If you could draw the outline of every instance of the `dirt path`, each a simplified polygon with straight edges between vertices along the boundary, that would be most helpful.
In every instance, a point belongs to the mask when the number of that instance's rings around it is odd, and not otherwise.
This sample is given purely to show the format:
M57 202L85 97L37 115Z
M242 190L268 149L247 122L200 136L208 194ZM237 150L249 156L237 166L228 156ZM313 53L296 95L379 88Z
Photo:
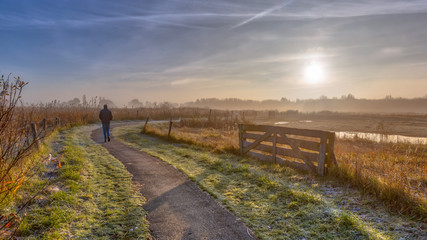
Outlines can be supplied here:
M102 129L97 129L92 132L91 138L98 143L103 145L108 151L125 165L130 173L134 175L134 181L142 185L141 192L143 196L148 200L144 208L148 213L148 219L153 238L161 240L178 239L255 239L248 228L236 218L233 214L216 202L212 196L203 191L193 182L176 169L168 164L145 153L134 149L112 138L110 143L103 143Z

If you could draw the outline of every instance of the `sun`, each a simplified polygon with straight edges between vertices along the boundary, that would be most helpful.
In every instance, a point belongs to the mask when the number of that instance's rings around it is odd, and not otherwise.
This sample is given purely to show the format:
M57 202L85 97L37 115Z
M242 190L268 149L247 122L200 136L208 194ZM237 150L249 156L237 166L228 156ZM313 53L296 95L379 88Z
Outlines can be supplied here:
M315 84L319 83L323 81L325 76L324 69L322 65L316 62L311 62L309 65L305 66L304 73L304 77L308 84Z

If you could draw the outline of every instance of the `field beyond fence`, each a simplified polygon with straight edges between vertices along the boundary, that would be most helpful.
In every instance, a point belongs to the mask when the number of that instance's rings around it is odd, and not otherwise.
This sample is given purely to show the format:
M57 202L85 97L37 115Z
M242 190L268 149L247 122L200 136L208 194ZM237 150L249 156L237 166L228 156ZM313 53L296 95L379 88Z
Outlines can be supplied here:
M301 155L315 155L325 151L325 161L331 175L336 181L351 184L358 187L361 191L376 197L385 203L391 210L421 219L427 219L427 146L419 144L389 143L376 143L358 139L350 140L335 139L336 167L332 167L330 157L333 151L327 147L321 148L322 139L315 143L319 151L304 153L296 153L297 158ZM113 109L114 121L125 120L146 120L148 117L153 120L166 120L166 124L148 124L147 133L163 137L170 140L204 146L215 152L227 152L239 155L240 149L238 127L238 123L251 124L251 123L262 124L301 117L313 116L323 120L324 116L346 116L326 113L307 115L291 111L278 114L276 111L232 111L190 108L177 108L162 107L158 108L127 108ZM14 116L10 120L12 124L2 133L5 137L1 139L2 151L8 146L17 149L27 149L13 144L31 142L47 135L52 127L65 127L99 122L98 115L100 108L78 107L60 107L53 104L32 106L14 106ZM2 208L6 206L13 201L13 194L25 180L30 168L20 169L24 162L7 167L8 175L1 179L3 198ZM289 143L287 148L279 144L286 143L279 131L279 136L276 141L281 149L276 149L275 154L279 154L296 149ZM274 161L278 156L274 158L273 143L261 147L273 153L269 156ZM168 121L172 120L180 120L172 125ZM29 157L31 152L26 152L22 157ZM244 136L249 140L251 132ZM316 125L315 129L319 130L322 125ZM303 124L302 120L298 120L298 124ZM6 158L2 162L9 162ZM323 170L317 171L323 174ZM307 148L312 151L316 149Z
M335 181L355 186L365 193L373 196L380 200L393 211L416 218L427 220L427 146L407 143L380 143L357 139L338 139L334 142L337 165L330 168L330 177ZM240 153L238 128L227 127L220 129L209 127L199 127L200 122L195 127L191 127L187 124L175 123L169 138L168 137L168 123L148 124L146 133L157 136L177 142L183 142L207 147L217 152L230 152L236 154Z

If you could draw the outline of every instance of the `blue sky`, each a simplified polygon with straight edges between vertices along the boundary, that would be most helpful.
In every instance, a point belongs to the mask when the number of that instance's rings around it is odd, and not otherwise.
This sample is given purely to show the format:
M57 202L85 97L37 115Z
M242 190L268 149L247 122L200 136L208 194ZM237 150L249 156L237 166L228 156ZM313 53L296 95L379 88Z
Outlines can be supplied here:
M139 0L128 1L96 0L36 0L0 0L0 73L18 75L30 83L25 91L25 100L29 102L50 101L56 99L65 101L83 95L108 97L121 106L136 97L142 101L161 101L184 102L206 97L236 97L246 99L317 98L322 95L333 97L351 93L360 98L382 98L389 94L398 97L423 97L427 92L427 0L402 1L380 0L375 1L321 0L282 1L276 0L214 0ZM307 69L314 64L320 69L321 79L314 81L307 79Z

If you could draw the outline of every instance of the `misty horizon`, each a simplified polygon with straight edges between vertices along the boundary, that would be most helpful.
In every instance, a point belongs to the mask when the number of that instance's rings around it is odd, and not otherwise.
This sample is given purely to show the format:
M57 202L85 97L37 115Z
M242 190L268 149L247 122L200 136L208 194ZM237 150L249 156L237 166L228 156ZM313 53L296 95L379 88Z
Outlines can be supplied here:
M330 111L328 112L356 113L382 113L423 114L427 113L426 104L427 106L427 96L415 98L408 98L394 97L390 95L380 99L372 99L358 98L351 94L339 97L328 98L327 96L322 96L318 98L292 100L287 98L258 100L250 99L228 98L218 99L220 98L203 98L192 101L181 103L166 101L160 102L138 99L132 99L127 104L119 105L110 99L103 97L87 97L84 95L81 99L76 97L68 101L62 101L56 100L45 103L38 103L45 106L62 107L82 107L99 108L106 104L111 108L169 108L188 107L223 110L252 110L283 111L315 112ZM28 103L25 105L33 105Z

